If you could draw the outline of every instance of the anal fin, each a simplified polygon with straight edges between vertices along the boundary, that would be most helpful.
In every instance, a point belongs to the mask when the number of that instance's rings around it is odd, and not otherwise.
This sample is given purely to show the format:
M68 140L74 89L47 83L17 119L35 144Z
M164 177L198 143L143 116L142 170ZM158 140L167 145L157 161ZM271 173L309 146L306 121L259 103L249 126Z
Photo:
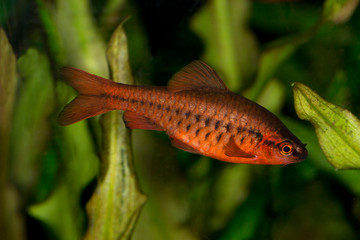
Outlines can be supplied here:
M187 144L179 140L174 138L170 138L173 146L180 149L191 153L198 154L202 155L203 154L199 151L193 148Z
M225 146L225 155L226 155L230 157L236 157L249 158L253 158L256 156L248 153L247 153L238 147L238 146L235 142L235 141L234 137L231 137L229 141Z
M138 114L130 111L126 111L124 115L124 120L127 128L132 129L138 129L151 130L164 131L164 129L160 126L152 121L148 118Z

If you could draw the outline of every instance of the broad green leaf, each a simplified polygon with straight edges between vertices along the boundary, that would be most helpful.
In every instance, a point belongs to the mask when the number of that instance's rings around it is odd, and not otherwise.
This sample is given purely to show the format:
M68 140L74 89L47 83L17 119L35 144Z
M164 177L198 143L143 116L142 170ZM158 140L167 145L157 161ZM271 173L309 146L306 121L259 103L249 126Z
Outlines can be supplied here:
M119 239L130 239L138 216L146 198L139 190L136 176L133 167L133 161L130 143L131 142L129 130L127 130L123 121L123 111L112 111L103 116L102 120L103 134L103 148L101 156L102 160L102 172L99 183L94 194L87 205L87 210L89 217L89 227L84 239L102 239L106 240ZM134 84L129 64L126 35L121 24L113 34L109 44L107 54L114 81L130 84Z
M115 25L115 27L119 20L119 19L123 18L123 14L120 14L128 4L128 1L124 0L111 0L107 1L102 12L102 14L99 21L101 25L105 27L105 29Z
M323 99L316 93L308 87L300 83L293 84L295 108L299 118L310 121L314 127L322 149L328 160L336 169L356 169L360 168L360 121L350 112L330 103Z
M42 0L36 0L36 1L38 8L39 16L43 25L43 27L47 35L49 48L52 55L55 59L58 64L61 65L65 64L66 56L65 57L66 52L62 42L61 39L60 33L58 29L54 20L54 13L49 11L46 6L46 2Z
M51 136L51 130L50 115L52 114L55 104L54 86L49 64L47 57L34 49L29 49L24 55L19 58L17 64L19 75L23 79L23 83L19 92L19 96L16 107L13 124L16 126L12 131L12 144L11 153L12 163L11 170L14 179L24 198L28 198L39 178L41 169L40 166L43 154L48 145L49 140Z
M234 213L232 221L228 224L225 230L219 239L224 240L232 240L253 239L257 232L259 226L264 217L266 205L267 205L269 200L264 197L264 193L265 193L268 186L260 181L266 179L264 178L256 181L252 188L252 190L246 201L241 205L238 208Z
M304 239L308 236L305 232L311 232L309 239L326 240L338 240L342 239L351 240L357 240L359 236L356 229L352 225L351 221L348 221L348 213L344 208L344 204L340 199L344 196L334 197L334 192L331 191L318 181L312 180L308 184L304 184L299 187L294 187L294 183L290 185L295 189L286 189L292 193L283 194L284 189L276 193L272 192L273 196L271 211L277 213L276 217L270 214L265 215L267 222L271 224L271 232L265 234L266 237L256 237L252 239L300 240ZM290 173L284 181L289 182L289 176L291 180L291 174ZM280 184L281 187L284 188L284 184ZM278 207L274 206L274 203L278 205Z
M317 30L320 25L318 24L306 32L300 34L295 36L283 38L272 43L267 50L266 50L261 54L259 63L259 67L255 81L255 83L250 90L245 92L245 96L252 100L257 100L262 91L273 76L276 72L280 65L290 57L299 47L299 46L307 41L315 34Z
M79 232L79 224L74 221L84 222L78 208L69 196L72 194L65 182L61 182L56 188L54 192L45 202L38 204L30 206L28 210L29 214L40 221L44 223L51 231L49 231L56 235L56 239L66 240L67 239L81 239L81 232Z
M69 0L56 0L56 8L42 0L37 0L40 16L49 39L49 45L59 65L72 65L77 67L105 77L108 75L107 70L105 51L105 44L98 32L91 14L90 1L86 0L79 0L75 1Z
M80 204L81 193L98 172L99 161L95 151L95 145L85 120L80 122L66 127L57 127L58 148L61 149L61 154L58 159L61 171L59 175L58 183L53 192L45 201L31 205L28 209L30 215L41 222L55 235L51 237L61 240L74 239L81 239L85 228L85 213ZM69 88L63 82L59 81L56 89L58 100L63 107L70 97Z
M10 135L10 130L13 112L16 93L17 82L16 73L16 59L11 46L8 41L7 37L3 29L0 27L0 150L1 154L0 163L0 191L3 192L8 180L8 170L7 172L8 166L9 143ZM0 208L4 205L0 204ZM4 199L0 197L1 201Z
M254 37L247 29L247 22L250 6L250 1L218 0L207 1L207 3L194 17L191 24L194 30L203 40L205 44L205 50L203 58L206 62L213 66L223 77L230 89L239 90L244 84L244 79L252 75L255 70L256 62L256 55L257 55Z
M66 55L67 64L74 65L78 67L102 76L107 76L107 69L105 51L105 44L98 33L98 30L95 25L91 13L90 4L90 0L79 0L75 1L71 0L57 0L57 6L56 11L53 15L63 44Z
M250 91L245 93L245 94L249 99L256 100L259 96L269 80L273 76L280 64L282 64L288 57L292 55L299 45L295 39L290 40L284 43L270 48L261 54L259 65L259 68L255 82Z
M333 22L337 24L346 22L352 15L359 3L359 0L326 0L324 4L323 12L323 16L325 20L328 20Z
M309 154L308 158L316 167L305 174L313 174L319 170L324 171L333 176L340 182L346 186L350 191L360 196L360 184L357 183L360 182L360 171L353 170L343 171L334 171L333 167L326 161L326 158L316 137L316 133L310 128L304 124L298 121L288 117L284 117L280 116L280 118L290 130L294 131L295 135L305 143L306 143Z
M38 219L54 233L57 239L81 239L85 228L85 213L80 204L80 200L81 194L84 189L95 176L98 171L98 158L95 152L95 145L93 141L93 137L89 130L86 122L83 121L70 126L58 128L58 146L61 150L61 163L60 167L63 171L60 175L58 182L58 186L54 189L53 194L45 201L34 205L29 208L29 214ZM105 53L105 45L96 28L91 13L90 5L88 0L73 1L67 0L56 0L56 6L46 1L38 0L37 2L40 15L48 37L51 51L58 65L72 65L103 76L107 76L107 69ZM73 92L70 87L66 86L63 82L59 81L57 85L57 94L61 107L74 96ZM52 209L61 209L61 217L51 213Z
M269 81L259 96L257 102L258 103L267 109L274 113L277 113L281 111L281 108L284 103L285 99L285 92L286 90L283 84L277 79L270 79Z
M287 36L283 38L276 40L268 45L269 46L265 51L261 53L260 57L258 70L254 85L250 89L246 91L244 95L250 99L256 101L267 84L270 80L275 74L281 64L283 64L300 46L308 41L316 34L319 29L323 24L322 18L319 18L318 22L308 30L298 34L291 36Z
M235 165L226 165L219 173L214 183L213 190L213 198L212 200L214 203L212 207L211 215L208 213L209 223L209 228L214 231L218 231L224 228L230 219L233 217L234 211L236 211L237 207L245 201L249 194L249 185L251 177L251 168L252 166L244 164L239 164ZM211 161L209 158L207 161Z
M65 127L61 127L59 134L61 141L59 146L62 151L62 157L60 178L58 184L51 195L46 201L32 205L28 210L30 215L40 221L51 230L50 232L54 233L57 239L61 240L74 239L81 239L85 228L85 214L80 204L80 200L81 194L84 189L95 176L98 171L98 158L95 153L95 147L85 121L84 121Z
M10 137L10 131L13 126L12 121L17 85L18 83L16 75L16 59L11 46L3 29L0 27L0 214L0 232L3 239L12 239L17 240L24 239L24 228L21 217L19 214L19 199L13 187L9 183L9 175L8 173L10 161L9 157Z

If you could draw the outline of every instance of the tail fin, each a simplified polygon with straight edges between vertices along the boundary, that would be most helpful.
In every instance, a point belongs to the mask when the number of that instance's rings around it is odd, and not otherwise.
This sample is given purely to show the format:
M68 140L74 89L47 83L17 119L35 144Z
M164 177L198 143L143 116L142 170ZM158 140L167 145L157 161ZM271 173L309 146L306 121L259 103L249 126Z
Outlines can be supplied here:
M80 94L75 99L66 106L60 114L58 119L58 123L63 126L75 123L82 120L101 114L111 110L111 109L107 107L107 99L103 96L106 95L106 89L117 84L112 81L92 74L91 74L81 70L69 67L62 68L62 73L65 77L65 81L76 90Z

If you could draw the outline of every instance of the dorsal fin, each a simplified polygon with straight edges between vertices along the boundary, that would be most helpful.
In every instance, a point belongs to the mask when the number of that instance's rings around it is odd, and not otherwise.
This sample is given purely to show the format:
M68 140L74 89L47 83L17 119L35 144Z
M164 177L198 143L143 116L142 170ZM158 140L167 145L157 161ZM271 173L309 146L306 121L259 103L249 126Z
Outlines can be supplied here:
M228 89L222 80L216 72L209 66L203 62L199 60L195 60L183 68L179 71L170 79L167 87L170 92L176 92L185 90L189 90L209 88L225 90L229 90Z

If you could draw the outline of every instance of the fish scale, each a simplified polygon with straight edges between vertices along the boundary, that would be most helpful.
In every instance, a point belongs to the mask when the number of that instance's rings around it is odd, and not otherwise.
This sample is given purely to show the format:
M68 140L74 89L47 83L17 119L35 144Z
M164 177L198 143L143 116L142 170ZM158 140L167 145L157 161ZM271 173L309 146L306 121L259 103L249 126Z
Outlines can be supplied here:
M74 68L67 68L63 70L67 82L79 92L79 96L66 106L60 115L58 120L61 125L67 125L112 110L125 110L124 120L127 127L131 129L141 129L165 131L169 136L174 146L190 152L200 154L224 161L238 163L261 164L287 164L301 161L308 155L304 144L294 135L287 128L275 115L259 105L243 97L229 91L220 78L212 68L200 61L194 61L174 75L167 87L141 86L134 86L116 83Z
M158 96L157 101L153 102L152 107L145 107L145 111L137 111L141 106L138 102L126 109L137 113L142 114L161 126L169 135L179 139L195 147L209 151L209 148L223 150L223 148L229 140L230 136L235 136L234 131L239 127L243 130L237 135L236 140L238 143L244 137L246 143L251 142L250 146L253 148L259 143L257 135L253 132L249 132L244 125L235 125L237 122L230 123L230 119L226 119L227 114L231 109L227 105L221 105L220 101L231 102L234 98L226 99L220 93L216 94L211 94L215 101L207 104L207 109L215 109L215 111L209 111L213 114L209 114L202 108L200 103L198 108L194 106L193 110L189 104L168 104L164 105L159 102L175 103L173 102L182 103L186 100L193 102L198 102L205 103L208 96L204 96L191 92L184 92L174 96L169 94L166 90L154 92L151 92L145 88L137 88L128 91L136 91L140 92L144 103L150 93ZM199 115L202 120L197 123L195 115ZM202 130L202 135L196 136L196 130ZM209 126L205 126L205 119L210 119ZM212 133L206 140L205 138L206 133ZM173 111L164 111L168 107ZM231 128L227 129L228 124L231 124ZM171 116L172 122L167 120ZM145 104L145 106L150 106L150 104ZM178 108L179 112L175 113ZM248 142L245 138L249 138Z
M227 106L230 104L224 105L220 104L222 101L231 102L234 98L225 99L221 93L210 92L204 96L191 92L184 92L174 96L169 94L165 89L150 89L147 87L129 87L125 90L130 93L126 95L129 100L119 102L109 103L115 105L114 109L122 109L142 114L161 126L171 136L178 138L187 143L196 147L203 145L208 152L209 147L222 149L225 144L229 141L229 135L233 135L229 130L225 130L225 126L230 124L230 119L226 118L228 111L232 109ZM198 115L203 119L203 125L205 125L205 119L210 119L211 125L202 127L198 124L195 128L192 125L196 123L193 115ZM239 127L244 131L236 137L240 139L243 137L252 139L255 138L255 133L251 134L246 134L247 129L243 126L239 126L235 125L234 128ZM196 130L200 128L204 130L203 138L197 137L195 135ZM189 107L191 104L173 104L176 103L185 103L188 102L201 102L197 106ZM207 104L205 108L203 107L210 94L214 101ZM151 107L148 100L150 96L158 96L152 102ZM207 132L213 133L208 139L204 139ZM173 121L165 121L170 115ZM203 111L206 109L216 109L213 111ZM255 148L258 141L251 145ZM173 111L164 111L168 107ZM135 97L140 98L133 102ZM129 102L133 104L123 104ZM188 131L187 126L191 126ZM175 110L179 110L178 114ZM201 96L196 98L196 95Z

